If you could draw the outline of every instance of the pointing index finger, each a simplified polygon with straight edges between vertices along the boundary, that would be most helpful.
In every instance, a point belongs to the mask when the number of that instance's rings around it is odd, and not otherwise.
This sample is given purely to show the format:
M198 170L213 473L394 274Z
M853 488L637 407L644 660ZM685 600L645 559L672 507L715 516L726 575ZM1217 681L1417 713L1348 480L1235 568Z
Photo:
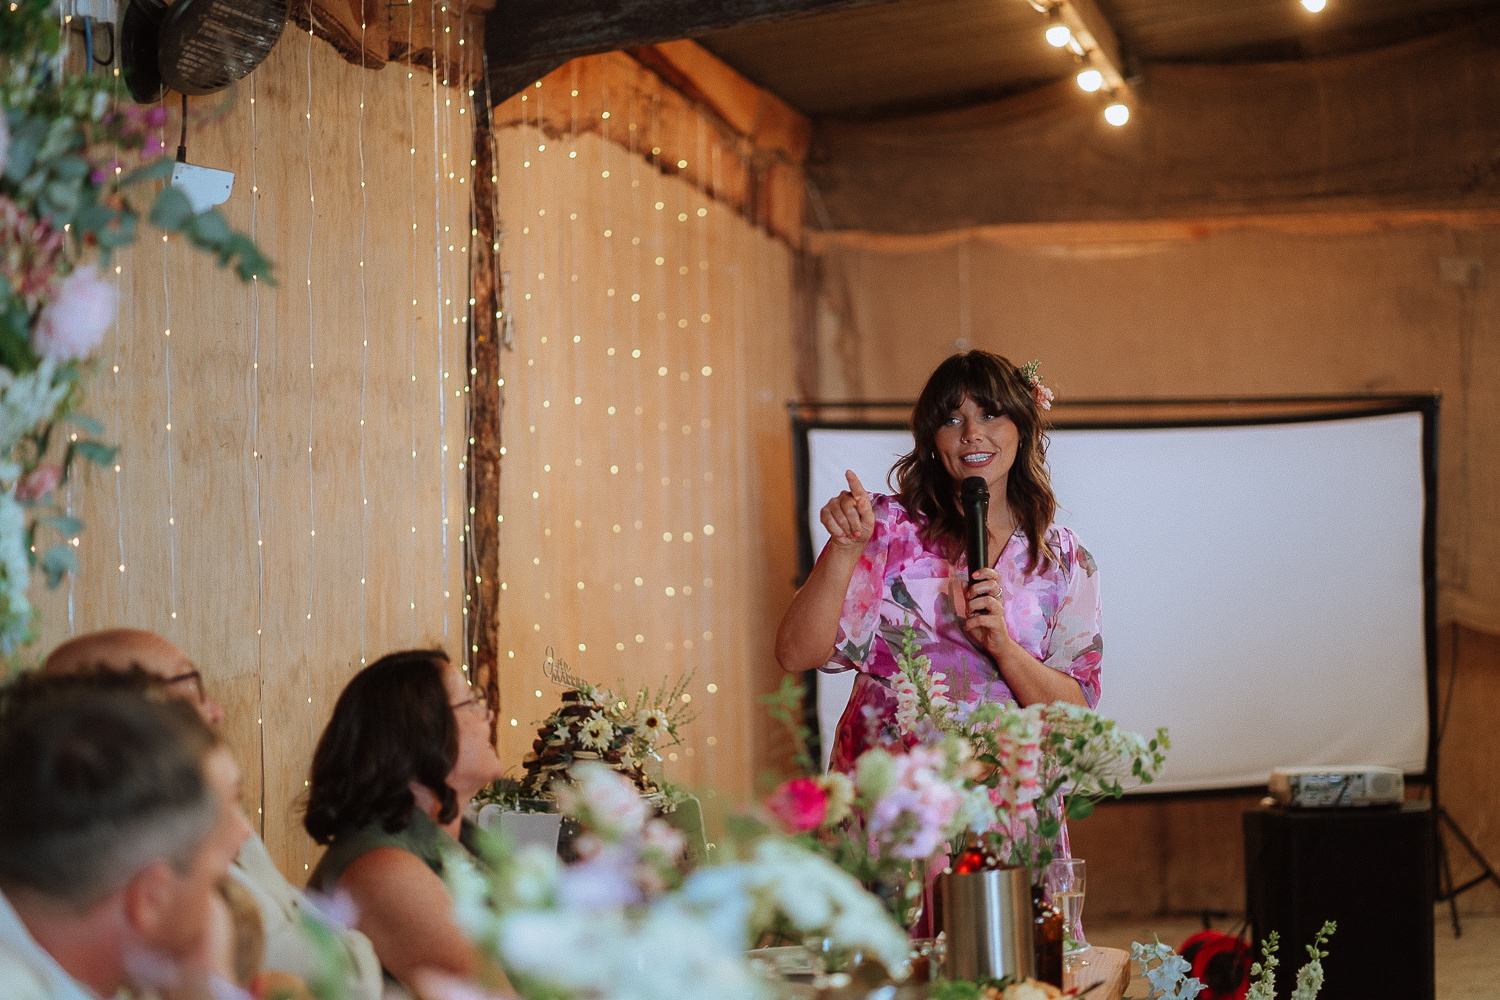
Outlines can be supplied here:
M867 492L856 475L852 470L846 470L846 480L849 486L851 494L857 502L869 504L869 496Z

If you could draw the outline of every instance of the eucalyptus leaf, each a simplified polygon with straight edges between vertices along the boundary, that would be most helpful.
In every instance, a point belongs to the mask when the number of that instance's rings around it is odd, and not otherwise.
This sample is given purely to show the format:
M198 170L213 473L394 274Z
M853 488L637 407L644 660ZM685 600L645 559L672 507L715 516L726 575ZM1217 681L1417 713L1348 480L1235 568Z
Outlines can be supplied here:
M124 175L119 182L121 187L130 186L143 181L165 179L170 177L173 169L173 160L163 157L141 166Z
M86 206L79 210L74 219L75 228L87 233L96 234L101 233L113 222L117 215L116 210L106 205L96 202Z
M221 213L213 208L193 217L187 227L190 235L202 245L221 250L223 244L230 242L233 233Z
M90 168L88 162L83 157L76 154L69 154L58 158L52 165L52 171L54 175L62 179L72 181L80 180L88 175Z
M39 566L45 574L49 588L54 588L60 584L66 575L77 571L77 558L72 546L66 543L60 543L48 549L42 556L39 562Z
M52 121L50 128L46 130L45 137L36 154L37 159L44 162L54 161L80 144L79 132L72 119L67 117L60 117Z
M194 216L189 198L178 189L169 186L163 188L157 195L149 215L150 222L159 229L168 232L179 232Z
M86 433L93 435L103 435L105 426L99 421L86 414L74 411L65 417L65 421L79 427Z
M49 214L70 220L79 205L80 192L76 183L57 179L46 186L44 203Z
M24 179L31 173L38 149L46 135L46 123L43 118L26 118L18 127L12 126L7 152L5 166L5 175L17 181Z
M114 459L118 451L117 447L90 440L80 440L70 445L70 450L79 457L99 466L109 465Z
M71 538L78 535L84 528L83 522L79 519L63 515L47 515L36 518L38 521L53 528L65 537Z

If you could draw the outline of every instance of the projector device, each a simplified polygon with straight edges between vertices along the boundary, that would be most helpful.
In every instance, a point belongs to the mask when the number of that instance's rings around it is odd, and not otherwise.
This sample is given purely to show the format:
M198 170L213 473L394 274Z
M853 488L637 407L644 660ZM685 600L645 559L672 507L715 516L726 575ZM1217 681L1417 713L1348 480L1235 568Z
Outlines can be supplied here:
M1268 783L1271 796L1278 804L1296 808L1324 808L1399 805L1404 799L1404 781L1401 769L1376 765L1331 765L1327 766L1277 768L1270 773Z

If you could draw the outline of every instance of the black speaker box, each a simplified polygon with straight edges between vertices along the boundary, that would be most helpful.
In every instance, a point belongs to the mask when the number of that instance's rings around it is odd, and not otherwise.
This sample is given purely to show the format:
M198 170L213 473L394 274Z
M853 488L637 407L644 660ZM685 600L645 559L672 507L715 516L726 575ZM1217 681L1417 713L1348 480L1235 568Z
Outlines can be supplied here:
M1319 1000L1367 1000L1374 997L1434 1000L1435 823L1427 801L1384 807L1313 809L1261 808L1243 813L1248 916L1254 937L1253 956L1258 962L1262 940L1273 930L1279 932L1277 996L1290 995L1297 970L1309 959L1306 949L1326 919L1338 923L1323 961L1325 983Z

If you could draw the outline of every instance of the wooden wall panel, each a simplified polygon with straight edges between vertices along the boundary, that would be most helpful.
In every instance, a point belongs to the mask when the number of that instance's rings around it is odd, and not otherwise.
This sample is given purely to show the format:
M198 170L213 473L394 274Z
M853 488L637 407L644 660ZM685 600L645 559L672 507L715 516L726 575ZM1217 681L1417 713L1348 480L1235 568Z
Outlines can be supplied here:
M790 444L784 402L795 392L791 356L790 251L680 177L666 175L593 131L557 134L514 125L496 129L503 267L508 275L513 345L503 352L501 580L499 626L502 758L516 771L541 719L557 705L559 691L541 673L548 647L579 676L623 693L695 670L691 703L702 713L666 762L666 776L718 798L741 799L777 741L754 697L780 682L771 650L772 632L790 594L793 566ZM614 133L649 148L651 123L621 116ZM568 102L566 89L535 91L544 102ZM671 124L682 135L699 131L691 117Z
M226 732L245 773L248 811L260 821L273 856L294 879L315 857L294 801L302 794L313 741L345 680L365 660L413 644L439 644L461 653L463 592L461 575L464 337L467 280L469 123L455 92L433 86L430 74L394 66L372 73L346 64L324 43L294 30L230 97L224 117L189 129L189 160L236 172L235 190L224 210L236 225L251 231L276 264L277 287L245 286L184 246L151 235L121 258L121 318L107 340L86 408L120 447L119 471L92 470L73 494L73 508L86 522L75 581L43 596L42 651L73 632L129 624L165 633L199 662L211 693L227 708Z

